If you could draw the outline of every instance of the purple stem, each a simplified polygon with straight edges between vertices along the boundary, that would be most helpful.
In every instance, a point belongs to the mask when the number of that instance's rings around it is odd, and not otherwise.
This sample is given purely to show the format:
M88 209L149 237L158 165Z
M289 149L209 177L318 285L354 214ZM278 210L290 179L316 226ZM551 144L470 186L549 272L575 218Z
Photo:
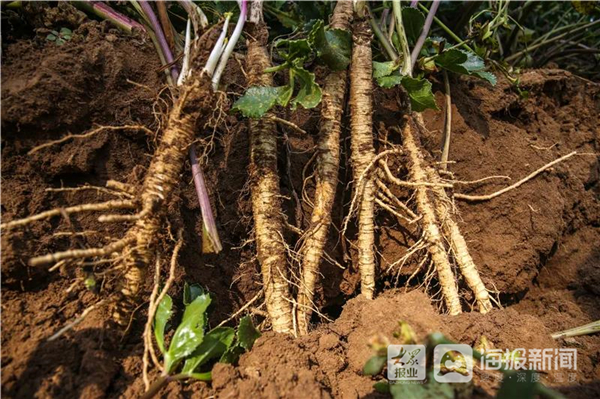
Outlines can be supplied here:
M427 16L421 33L419 37L411 54L412 68L413 70L416 63L418 57L426 39L438 8L440 4L440 0L434 0Z
M391 9L387 8L385 9L384 9L381 16L380 24L381 29L386 30L387 22L390 10Z
M201 210L203 225L202 237L203 245L203 252L209 252L219 253L222 249L222 245L219 237L206 186L202 169L199 165L193 144L189 150L189 155L191 163L193 178L197 196ZM180 2L191 18L194 8L193 3L189 0ZM207 251L206 244L209 244L211 248ZM204 241L206 237L209 242Z
M116 11L106 4L98 1L78 1L72 3L77 7L87 12L92 13L103 19L105 19L111 22L120 29L129 33L131 33L134 28L145 31L145 27L141 24L126 16Z
M411 0L410 7L413 8L417 8L418 2L418 0L413 0L412 2Z
M162 28L155 13L154 12L148 1L139 1L140 4L144 12L148 18L150 22L151 26L154 31L162 51L168 64L172 64L174 60L173 55L170 49ZM179 73L177 66L172 65L170 69L173 80L177 81Z
M207 234L213 251L217 253L221 251L222 247L217 230L216 225L211 206L202 170L198 162L194 147L192 144L189 151L193 176L195 186L200 205L203 222L203 234Z

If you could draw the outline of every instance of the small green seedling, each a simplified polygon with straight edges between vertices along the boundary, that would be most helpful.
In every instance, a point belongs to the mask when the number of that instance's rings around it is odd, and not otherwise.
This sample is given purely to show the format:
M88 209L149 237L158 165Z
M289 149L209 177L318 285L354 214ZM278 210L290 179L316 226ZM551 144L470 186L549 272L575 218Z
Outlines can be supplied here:
M84 283L84 285L87 290L94 292L96 292L98 287L97 282L93 273L91 273L85 278Z
M159 379L155 381L143 397L150 398L159 392L161 388L171 381L188 379L192 378L202 381L211 381L211 364L216 360L223 363L234 363L242 353L251 349L255 341L261 335L253 325L249 316L243 317L237 329L229 327L218 327L206 332L208 319L207 310L211 302L211 297L202 287L195 285L189 286L185 284L183 303L185 307L183 316L172 337L168 346L165 343L165 332L173 312L172 308L173 302L171 297L166 295L160 303L157 310L154 321L154 334L158 348L163 355L163 372Z
M50 34L47 35L46 40L53 42L58 46L61 46L68 41L71 40L72 35L72 31L70 29L62 27L58 32L54 30L52 30Z

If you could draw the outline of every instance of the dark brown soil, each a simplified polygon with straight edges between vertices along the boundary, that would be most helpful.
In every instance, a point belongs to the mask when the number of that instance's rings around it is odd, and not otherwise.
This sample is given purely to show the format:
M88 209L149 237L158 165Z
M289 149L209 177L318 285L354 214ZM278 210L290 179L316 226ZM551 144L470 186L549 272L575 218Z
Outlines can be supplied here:
M596 155L576 156L513 191L491 201L474 204L459 202L460 224L486 285L495 288L504 307L484 316L473 312L454 317L441 315L431 298L413 285L410 292L392 288L395 279L383 276L378 287L381 295L371 303L355 297L359 277L351 265L352 253L345 253L334 229L326 251L346 270L324 262L320 301L324 313L337 320L320 324L312 334L299 340L267 332L236 366L216 365L212 385L171 383L163 392L163 397L375 397L371 378L361 375L362 367L371 354L367 344L376 333L391 337L399 319L409 322L421 338L436 330L457 341L473 345L483 334L498 348L547 348L575 346L579 352L576 382L561 382L551 373L544 379L571 397L599 396L600 336L553 341L548 334L600 319L600 162ZM156 138L137 131L103 133L26 154L32 147L67 135L83 133L96 125L142 124L158 132L161 120L155 116L165 112L170 102L152 43L143 39L124 37L102 24L86 23L76 30L77 39L60 47L40 39L16 40L2 48L2 214L4 222L56 207L110 199L94 191L71 193L46 192L46 188L102 185L109 179L139 184L155 147ZM2 234L2 394L12 398L137 397L143 392L140 336L146 316L144 306L136 313L126 336L105 327L110 314L104 309L92 313L79 326L54 342L46 339L104 295L71 285L82 272L68 269L54 272L26 266L31 256L83 245L94 247L123 234L127 226L97 223L95 214L71 217L74 229L94 231L82 240L55 235L72 228L60 217ZM468 181L491 175L509 175L514 182L544 164L571 151L597 154L600 150L598 123L600 112L600 86L558 70L528 71L521 76L522 89L529 92L528 100L520 97L505 81L494 87L468 79L453 82L453 133L450 168L456 179ZM217 324L253 297L261 288L250 228L251 213L247 190L248 137L245 125L230 115L216 132L217 142L206 171L224 251L218 255L201 255L201 220L188 165L183 173L178 197L171 205L174 214L181 214L187 230L172 295L179 301L184 281L204 284L215 296L210 323ZM293 193L301 194L304 168L312 155L319 113L301 110L282 115L308 132L307 136L287 128L281 130L281 181L289 222L305 226L310 209L297 209ZM381 270L404 253L411 239L382 211L378 216ZM376 92L375 119L391 126L399 120L398 93ZM434 157L438 157L443 112L425 112L430 133L421 140ZM345 190L350 174L343 161L339 198L333 221L338 226L351 191ZM231 61L226 78L231 91L241 91L245 82L237 61ZM475 395L489 396L495 387L477 373ZM487 193L505 187L503 183L464 187L464 192ZM285 142L291 148L289 165L285 155ZM106 280L104 290L110 290L115 282ZM152 276L148 276L146 293L150 290ZM171 256L167 245L163 257Z

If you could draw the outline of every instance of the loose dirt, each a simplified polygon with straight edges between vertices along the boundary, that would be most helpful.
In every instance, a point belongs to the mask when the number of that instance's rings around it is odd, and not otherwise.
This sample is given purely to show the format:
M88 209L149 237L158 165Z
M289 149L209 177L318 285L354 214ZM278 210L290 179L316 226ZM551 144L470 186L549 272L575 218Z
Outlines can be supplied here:
M316 295L325 315L336 320L328 324L315 316L316 330L301 340L266 332L236 366L216 365L213 384L172 384L163 391L163 397L207 397L375 397L372 378L361 375L362 367L371 354L367 343L376 333L391 337L400 319L408 322L422 339L429 332L440 331L458 342L473 344L483 335L498 349L576 347L579 352L576 376L546 374L542 379L571 397L599 396L600 390L600 336L553 341L548 334L600 319L600 161L595 155L573 157L513 191L488 202L473 204L457 202L461 226L483 279L504 307L484 316L473 312L454 317L440 314L439 305L413 283L407 290L395 287L396 273L384 276L378 284L379 297L370 303L356 296L360 277L351 266L353 253L343 250L334 227L325 250L339 265L324 263L322 288ZM84 133L96 125L142 124L157 132L163 121L155 117L168 108L170 100L153 46L142 38L127 38L103 24L86 23L75 30L77 39L60 47L39 38L13 40L2 48L2 205L3 222L56 207L110 199L94 190L71 193L45 191L49 188L102 185L109 179L138 184L154 150L157 139L135 131L101 133L91 138L74 140L27 155L32 147L70 134ZM110 316L105 309L93 313L74 330L52 343L45 340L103 295L72 284L85 272L66 268L54 272L27 266L29 257L72 247L101 245L109 236L120 236L127 226L98 223L94 214L70 218L74 229L90 232L82 239L55 234L71 230L72 226L60 217L2 235L2 392L7 397L138 397L143 390L141 378L142 333L146 310L143 305L135 314L127 334L104 327ZM521 89L529 93L524 99L504 80L495 87L470 79L453 80L453 134L449 168L457 180L469 181L492 175L509 175L513 182L569 151L599 153L600 86L559 70L526 71L521 77ZM201 255L201 219L188 164L182 177L180 191L170 210L182 218L187 229L173 293L178 303L185 281L204 284L215 296L210 322L215 325L256 295L261 286L251 232L251 209L247 187L248 137L246 125L230 114L216 133L217 139L206 174L224 250L220 255ZM293 196L302 192L303 171L312 156L319 113L301 110L280 115L302 127L308 134L282 127L279 169L288 222L306 227L311 209L298 209ZM382 210L377 216L380 272L405 253L413 238ZM375 121L392 125L401 119L398 91L375 92ZM420 138L433 157L439 157L443 112L426 111L424 118L431 132ZM332 222L338 227L351 194L346 185L352 173L343 166ZM231 60L226 77L230 91L241 92L245 81L237 60ZM490 396L497 383L476 372L475 396ZM461 193L489 193L505 186L503 182L462 187ZM409 265L397 275L401 284L416 266ZM348 142L344 139L342 165L347 165ZM116 282L106 280L103 290L111 289ZM153 276L148 276L146 292L150 292ZM438 105L443 106L443 93L437 93ZM164 257L171 256L166 243Z

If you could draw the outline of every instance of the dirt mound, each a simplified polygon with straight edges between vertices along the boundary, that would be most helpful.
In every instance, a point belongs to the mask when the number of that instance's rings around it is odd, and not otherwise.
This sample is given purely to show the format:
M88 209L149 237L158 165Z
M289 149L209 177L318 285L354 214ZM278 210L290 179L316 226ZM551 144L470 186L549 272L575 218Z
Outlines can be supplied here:
M576 385L547 378L569 395L581 397L600 392L593 381L600 378L600 337L593 336L553 342L549 333L599 319L600 243L600 163L596 155L576 156L513 191L486 203L457 202L461 226L486 284L499 292L498 298L507 307L483 316L474 313L451 317L439 314L437 303L419 289L407 293L389 288L394 281L383 277L378 288L383 294L371 303L355 297L358 273L350 265L333 228L327 249L336 264L323 263L324 284L319 299L324 314L337 319L299 340L267 333L257 343L253 351L241 358L239 366L217 365L212 385L171 383L163 392L164 396L349 397L374 396L371 379L359 373L370 354L367 342L377 332L391 337L399 319L409 322L421 338L435 329L460 342L472 344L484 334L497 348L575 346L579 351ZM161 121L156 121L152 107L168 107L168 93L159 94L163 77L152 43L123 36L102 24L86 23L74 32L82 38L58 47L42 40L18 40L2 48L2 211L5 221L56 207L111 199L97 191L47 192L48 188L102 185L109 179L138 183L154 149L155 138L136 130L103 134L71 141L27 155L31 148L66 135L84 133L97 124L113 125L140 124L157 131ZM79 238L66 236L72 225L86 233L85 246L98 246L123 233L123 226L99 224L93 215L82 215L69 221L54 218L2 236L2 393L8 397L138 397L144 388L141 379L141 331L146 315L143 307L136 313L125 339L103 326L109 315L102 310L89 316L75 330L55 342L45 340L102 296L75 284L81 272L67 269L54 272L26 266L29 257L84 244ZM473 180L492 175L509 175L513 182L548 162L571 151L597 154L600 150L598 123L600 112L599 86L559 70L529 71L521 76L522 97L504 80L496 88L468 79L453 81L453 133L450 169L457 180ZM230 114L217 134L207 179L225 251L218 255L201 256L201 219L187 166L178 197L169 210L181 215L187 231L173 294L178 303L184 281L204 284L216 297L210 321L217 324L261 290L249 224L251 214L247 193L248 137L245 125ZM309 133L285 129L281 146L282 194L290 198L302 191L305 167L311 157L319 114L301 109L283 116ZM406 251L410 243L406 232L381 212L378 216L382 271ZM401 117L395 91L377 91L376 121L394 125ZM421 140L435 158L438 154L444 113L429 111L424 115L431 132ZM345 167L340 172L340 196L334 222L339 228L343 207L352 193L344 186L350 178ZM502 182L463 186L461 192L488 193L505 186ZM292 200L285 203L290 221L306 222ZM234 82L243 82L243 74L234 60L227 71ZM490 393L491 383L476 379L481 396Z
M476 313L472 313L455 316L440 315L431 304L427 295L419 291L407 293L391 290L371 302L359 297L347 302L341 315L334 323L325 325L307 337L296 339L271 333L261 337L252 351L242 357L238 367L220 365L215 368L213 386L219 397L299 397L321 398L325 397L356 398L377 396L372 386L376 380L361 374L366 361L374 354L367 344L375 337L382 335L390 338L393 344L393 333L398 330L398 321L403 320L411 325L421 343L431 331L442 331L453 341L474 345L483 336L488 337L495 348L555 348L556 344L549 336L550 332L539 319L511 308L504 310L495 310L486 316ZM491 387L491 383L481 381L480 376L476 376L475 385Z

